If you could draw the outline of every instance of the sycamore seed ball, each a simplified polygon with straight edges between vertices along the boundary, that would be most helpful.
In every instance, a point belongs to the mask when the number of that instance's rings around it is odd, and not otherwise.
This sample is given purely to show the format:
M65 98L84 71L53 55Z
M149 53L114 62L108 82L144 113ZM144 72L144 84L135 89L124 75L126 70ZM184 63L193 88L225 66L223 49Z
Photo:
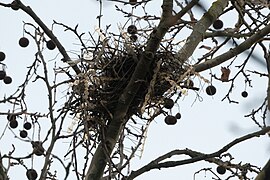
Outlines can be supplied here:
M129 0L129 3L132 5L136 5L137 1L138 0Z
M215 20L217 21L214 21L213 26L215 29L221 29L223 26L223 21L219 20Z
M26 138L28 134L27 131L23 130L21 131L20 132L20 137L22 138Z
M206 89L206 93L210 96L214 96L212 95L216 94L216 88L212 85L208 86Z
M0 51L0 61L1 61L5 60L5 56L6 57L4 52Z
M24 37L22 37L21 39L20 37L19 44L21 47L27 47L29 44L29 42L28 38Z
M9 124L10 128L14 129L18 127L18 121L16 119L9 122Z
M167 109L171 109L174 105L174 101L172 99L168 98L167 97L164 101L164 107Z
M16 120L16 115L12 114L8 114L7 116L7 120L10 121Z
M134 25L130 25L129 27L128 25L127 32L130 34L136 34L137 32L137 27Z
M222 175L226 173L226 168L223 166L219 165L216 170L218 173Z
M165 117L165 123L168 125L175 125L177 122L177 120L175 116L169 115Z
M55 49L56 45L55 44L52 40L50 40L46 42L46 45L49 50L51 50Z
M181 119L181 114L179 113L178 112L175 116L176 119Z
M36 180L38 176L37 172L35 171L37 170L32 169L28 169L26 173L26 175L28 179L29 180Z
M12 78L9 76L5 76L3 80L5 84L11 84L12 82Z
M138 36L134 34L130 36L131 41L136 42L138 38Z
M0 80L3 80L6 76L6 72L2 70L0 70Z
M23 129L30 130L32 126L30 122L25 122L23 126L25 128Z
M241 93L242 97L246 98L248 96L248 92L246 91L244 91Z

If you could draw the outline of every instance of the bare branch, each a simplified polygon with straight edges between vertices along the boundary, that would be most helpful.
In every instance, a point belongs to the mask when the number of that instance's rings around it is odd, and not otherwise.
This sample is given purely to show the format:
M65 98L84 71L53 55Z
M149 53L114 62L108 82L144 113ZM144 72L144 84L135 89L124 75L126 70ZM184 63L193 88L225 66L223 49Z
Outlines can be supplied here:
M228 2L228 0L219 0L215 2L214 2L207 12L205 13L201 19L197 22L193 28L193 30L189 37L187 39L185 44L177 54L177 57L179 61L183 63L191 56L198 45L201 40L202 42L205 33L206 31L212 24L223 11L226 6L227 6Z
M270 126L267 127L262 129L256 132L252 133L249 134L236 139L225 146L219 150L215 152L210 154L206 154L197 152L190 150L175 150L168 153L152 161L148 164L137 170L132 172L131 173L126 179L131 180L135 178L144 173L153 169L157 169L173 167L184 165L204 160L208 161L212 158L221 156L221 154L226 152L232 147L240 143L252 138L257 137L264 135L270 131ZM174 155L181 155L183 154L188 155L192 158L178 161L174 161L160 162L171 157ZM213 160L210 161L213 162Z
M59 51L63 56L63 62L71 63L70 62L72 61L68 54L67 53L65 49L57 38L53 33L43 22L35 13L31 8L30 6L25 6L20 0L16 0L18 4L19 7L31 17L32 17L35 22L41 27L48 37L50 37L57 47ZM73 65L71 66L76 73L77 74L79 74L81 72L77 65Z
M209 69L218 65L224 62L241 53L250 48L254 43L259 41L259 40L265 36L270 33L270 24L269 24L266 26L261 30L260 30L256 33L240 44L236 47L212 59L208 60L204 62L194 66L194 71L199 72Z

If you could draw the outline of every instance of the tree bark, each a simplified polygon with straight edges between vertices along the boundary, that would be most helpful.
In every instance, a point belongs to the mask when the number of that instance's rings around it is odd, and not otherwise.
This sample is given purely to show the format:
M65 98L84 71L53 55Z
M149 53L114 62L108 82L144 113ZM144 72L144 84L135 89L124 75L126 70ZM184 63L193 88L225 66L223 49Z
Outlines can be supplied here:
M269 159L265 166L264 166L262 170L257 176L255 179L256 180L269 180L270 178L270 159Z
M123 127L125 121L125 117L130 105L134 98L137 92L140 87L141 83L145 78L149 70L150 66L154 60L154 55L159 47L161 41L171 25L168 23L169 19L172 15L173 0L164 0L162 7L163 11L162 17L156 31L152 32L149 39L145 50L137 65L135 70L127 86L124 90L118 101L118 104L115 110L112 121L108 127L103 143L100 143L93 156L90 166L86 175L86 180L99 180L103 175L105 167L108 163L109 159L108 159L112 152L119 138L119 135Z
M4 167L3 166L2 161L2 157L0 153L0 180L8 180L8 177Z
M179 61L183 63L192 55L199 43L203 40L204 36L205 33L208 29L213 23L220 15L228 4L228 0L217 0L217 1L213 3L209 9L203 16L195 25L192 32L188 38L185 44L177 54L177 57Z

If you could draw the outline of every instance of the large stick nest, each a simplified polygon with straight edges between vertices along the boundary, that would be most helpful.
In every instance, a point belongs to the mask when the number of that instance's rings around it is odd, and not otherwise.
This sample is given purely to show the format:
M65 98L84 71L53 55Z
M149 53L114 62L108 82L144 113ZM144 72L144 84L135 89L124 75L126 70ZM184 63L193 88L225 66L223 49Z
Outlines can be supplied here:
M112 120L114 111L117 105L120 96L130 80L132 76L137 64L141 57L145 47L131 41L122 42L118 40L110 44L108 39L104 39L103 41L99 41L95 46L86 48L82 50L81 60L79 66L83 72L77 76L73 84L73 90L76 97L76 103L73 103L72 110L76 113L80 113L80 119L84 119L88 121L88 127L96 127L96 125L107 125ZM147 76L141 84L140 88L129 108L126 118L129 119L132 115L136 115L140 117L143 113L148 112L149 117L151 118L150 109L160 109L166 95L167 96L171 96L177 92L177 89L181 88L180 84L183 83L183 77L181 77L186 71L181 63L176 60L176 52L159 49L155 55L154 60L148 73Z

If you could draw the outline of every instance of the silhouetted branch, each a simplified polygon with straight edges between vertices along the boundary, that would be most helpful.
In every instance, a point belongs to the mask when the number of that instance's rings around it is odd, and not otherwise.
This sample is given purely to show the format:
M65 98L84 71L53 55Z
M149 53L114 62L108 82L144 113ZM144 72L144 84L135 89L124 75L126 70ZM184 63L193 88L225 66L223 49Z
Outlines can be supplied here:
M210 154L206 154L194 151L188 149L182 150L175 150L165 154L150 162L150 163L135 171L132 171L130 175L127 178L127 180L131 180L135 178L144 173L154 169L168 168L173 167L184 165L204 160L210 162L214 162L218 161L213 158L218 157L220 157L222 153L224 153L234 146L240 143L255 137L260 137L258 136L264 135L270 131L270 126L267 127L262 129L256 132L254 132L236 139L231 142L219 150L215 152ZM172 157L172 156L176 155L187 155L191 157L190 159L181 160L177 161L172 161L160 162Z

